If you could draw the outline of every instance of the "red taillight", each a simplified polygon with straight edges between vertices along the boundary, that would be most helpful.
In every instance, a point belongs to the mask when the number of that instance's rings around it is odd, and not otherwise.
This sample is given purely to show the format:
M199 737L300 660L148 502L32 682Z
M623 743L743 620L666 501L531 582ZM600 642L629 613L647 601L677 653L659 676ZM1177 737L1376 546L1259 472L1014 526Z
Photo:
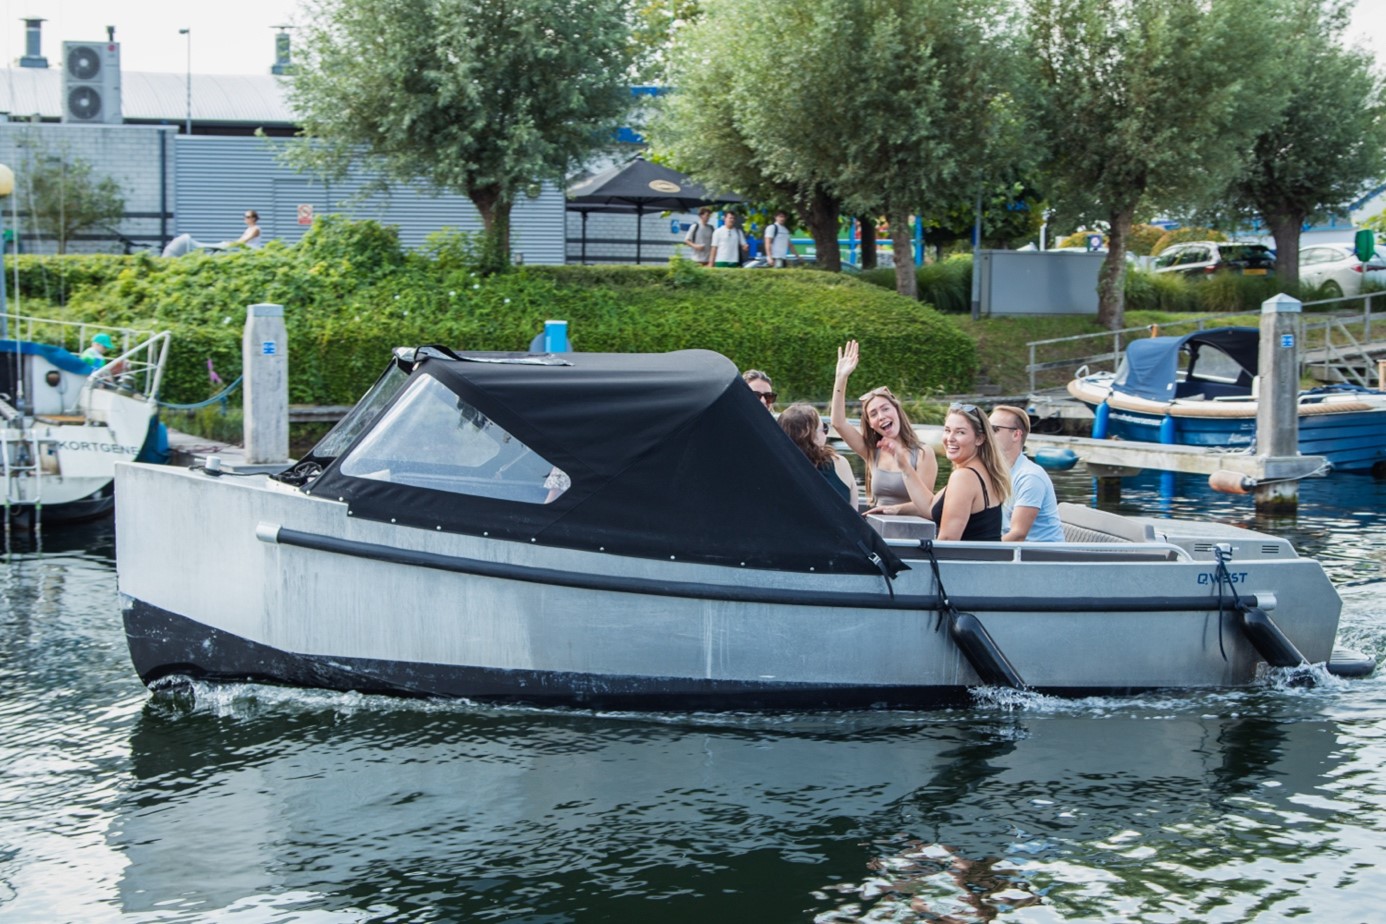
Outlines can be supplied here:
M1360 273L1364 272L1364 267L1362 263L1357 263L1350 268L1354 271Z

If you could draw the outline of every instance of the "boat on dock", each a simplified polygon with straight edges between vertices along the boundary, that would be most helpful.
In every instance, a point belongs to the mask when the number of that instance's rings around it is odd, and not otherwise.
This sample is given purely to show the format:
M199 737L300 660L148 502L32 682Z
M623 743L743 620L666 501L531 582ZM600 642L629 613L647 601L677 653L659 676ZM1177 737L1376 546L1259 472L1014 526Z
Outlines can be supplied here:
M1145 338L1129 343L1116 372L1093 372L1081 368L1066 389L1094 412L1094 436L1157 443L1255 451L1258 404L1256 389L1260 332L1252 327L1222 327L1183 335ZM1298 437L1300 455L1324 457L1336 472L1386 472L1386 392L1347 383L1302 390L1298 398Z
M10 323L45 336L26 335L0 342L0 474L3 478L6 523L13 519L27 521L31 525L93 518L111 513L116 461L158 460L161 446L157 397L167 359L169 335L87 325L93 331L110 331L124 347L96 369L60 343L64 339L85 340L84 325L45 319L10 316Z
M934 542L926 521L882 517L877 529L842 500L782 432L726 358L703 350L654 355L457 353L440 347L399 348L375 386L302 461L274 475L243 473L209 463L188 468L127 463L117 465L117 568L126 635L135 669L147 685L192 678L545 705L656 710L911 707L969 703L974 686L1000 686L1071 696L1248 686L1263 681L1269 669L1345 664L1333 654L1341 601L1321 566L1277 537L1231 526L1131 517L1065 504L1065 543Z

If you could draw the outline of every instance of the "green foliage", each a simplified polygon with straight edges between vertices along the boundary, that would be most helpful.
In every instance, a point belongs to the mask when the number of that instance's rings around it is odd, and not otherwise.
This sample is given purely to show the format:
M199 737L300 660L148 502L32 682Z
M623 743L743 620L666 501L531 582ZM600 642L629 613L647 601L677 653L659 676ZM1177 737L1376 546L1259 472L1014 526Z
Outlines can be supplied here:
M94 282L70 290L62 311L71 318L173 331L164 398L181 404L203 400L215 391L207 376L208 359L227 382L240 372L245 305L258 302L283 303L289 337L290 401L308 404L352 404L378 375L394 346L434 343L470 350L523 350L547 318L567 318L575 345L586 351L636 352L699 348L718 350L740 366L770 369L786 398L824 399L830 390L837 347L851 337L863 342L862 379L889 385L903 395L957 392L969 388L977 361L974 345L939 314L890 293L837 274L802 272L709 272L684 260L667 266L525 267L493 276L419 256L392 258L391 238L375 229L327 225L313 247L279 247L213 256L191 255L171 260L109 257L87 276ZM60 261L85 262L88 258L26 258L52 274Z
M289 147L285 157L328 178L341 177L353 163L362 162L385 182L418 183L468 196L481 214L487 239L481 255L491 269L508 264L510 208L527 186L544 179L560 181L608 140L629 105L628 70L632 48L624 0L454 0L319 0L297 34L295 78L284 85L305 136L315 143Z
M1223 232L1204 227L1190 226L1177 228L1165 232L1157 238L1150 252L1152 256L1159 254L1170 246L1180 243L1196 241L1228 241L1227 237Z
M433 260L439 270L444 272L476 270L484 264L482 235L461 231L452 227L444 227L427 235L422 252Z
M1349 46L1347 39L1353 5L1347 0L1281 0L1279 20L1266 29L1280 44L1274 56L1280 80L1289 91L1274 119L1255 139L1240 175L1231 186L1232 206L1256 211L1276 238L1279 277L1294 284L1299 278L1298 255L1301 229L1307 219L1344 208L1386 173L1386 80L1369 49Z
M924 265L916 268L918 300L944 313L971 313L972 258L970 254L953 256L944 260ZM896 277L893 269L877 269L861 273L859 278L863 281L892 290L896 288Z
M670 257L666 284L672 287L686 287L699 285L708 277L705 268L696 261L687 259L677 252Z
M1155 225L1141 223L1132 226L1127 241L1128 252L1137 256L1149 256L1154 254L1156 245L1166 232L1163 228Z
M1056 200L1087 205L1090 215L1106 219L1113 243L1099 280L1099 314L1110 328L1122 327L1125 238L1143 204L1152 201L1168 207L1216 197L1239 168L1238 159L1252 139L1272 122L1285 96L1263 0L1132 0L1118 4L1104 0L1029 0L1035 85L1043 89L1038 121L1046 127L1050 156L1046 188Z
M340 215L333 214L316 217L313 225L298 244L295 256L300 264L340 263L362 273L384 272L404 263L404 254L399 242L398 229L392 226L383 226L373 220L355 221Z
M21 208L27 210L38 229L55 239L58 253L65 253L68 243L77 232L103 225L118 223L125 212L125 201L119 185L113 178L95 176L93 164L79 157L70 156L66 149L52 151L25 137L18 144L26 150L16 186Z

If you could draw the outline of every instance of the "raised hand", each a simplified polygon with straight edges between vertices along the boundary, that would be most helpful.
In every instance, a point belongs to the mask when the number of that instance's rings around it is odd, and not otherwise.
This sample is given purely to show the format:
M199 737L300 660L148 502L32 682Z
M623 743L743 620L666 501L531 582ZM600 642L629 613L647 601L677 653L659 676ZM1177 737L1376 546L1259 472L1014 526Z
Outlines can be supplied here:
M844 347L839 347L836 371L836 377L841 378L849 377L856 368L859 362L859 346L856 340L848 340Z

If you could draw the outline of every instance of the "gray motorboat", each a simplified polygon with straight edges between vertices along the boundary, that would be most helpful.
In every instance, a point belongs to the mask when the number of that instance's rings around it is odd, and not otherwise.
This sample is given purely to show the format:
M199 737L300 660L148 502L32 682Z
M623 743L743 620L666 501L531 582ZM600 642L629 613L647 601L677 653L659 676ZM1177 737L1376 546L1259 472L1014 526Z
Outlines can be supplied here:
M211 469L121 464L116 481L119 584L132 660L145 683L186 676L410 695L610 708L707 709L910 707L964 702L978 685L1012 686L1065 696L1237 687L1258 683L1269 668L1324 664L1332 658L1341 600L1321 567L1279 538L1230 526L1128 517L1065 504L1066 543L980 543L885 537L842 501L775 424L726 358L704 350L659 354L458 354L437 346L396 350L388 369L355 408L298 465L275 475L236 476Z

